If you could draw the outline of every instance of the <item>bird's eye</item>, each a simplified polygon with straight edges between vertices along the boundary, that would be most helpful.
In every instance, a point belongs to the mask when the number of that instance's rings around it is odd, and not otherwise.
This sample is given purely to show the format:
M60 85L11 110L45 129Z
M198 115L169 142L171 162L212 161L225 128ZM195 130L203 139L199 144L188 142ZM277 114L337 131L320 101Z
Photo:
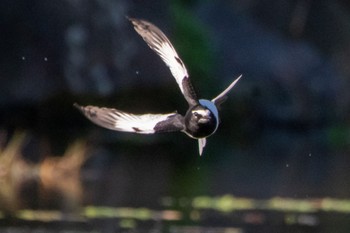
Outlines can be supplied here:
M195 117L199 117L201 115L197 112L195 112L193 113Z

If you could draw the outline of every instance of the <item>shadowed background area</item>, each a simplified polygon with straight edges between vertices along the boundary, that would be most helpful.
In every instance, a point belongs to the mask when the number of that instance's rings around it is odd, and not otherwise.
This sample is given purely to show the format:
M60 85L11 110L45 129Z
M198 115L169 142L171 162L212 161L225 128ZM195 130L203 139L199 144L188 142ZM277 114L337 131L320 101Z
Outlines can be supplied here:
M127 232L133 228L172 232L325 232L337 225L337 232L348 232L350 228L345 216L350 213L350 122L350 6L347 1L307 0L260 1L232 0L207 1L193 0L146 1L108 0L48 0L3 0L0 4L0 186L1 229L15 226L34 229L73 229L78 232ZM73 107L73 103L111 107L134 113L149 113L186 112L187 104L168 68L135 32L125 16L145 19L157 25L169 38L185 63L193 83L200 97L212 99L240 74L244 75L221 108L221 124L216 134L209 138L202 157L198 156L197 142L179 133L152 135L136 135L110 131L94 125L86 119ZM57 225L51 222L65 222Z

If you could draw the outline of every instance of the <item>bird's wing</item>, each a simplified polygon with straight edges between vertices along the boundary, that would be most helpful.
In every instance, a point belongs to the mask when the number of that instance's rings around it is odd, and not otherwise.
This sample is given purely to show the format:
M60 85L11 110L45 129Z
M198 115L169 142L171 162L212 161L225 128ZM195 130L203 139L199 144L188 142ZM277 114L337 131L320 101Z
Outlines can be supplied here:
M188 73L186 68L183 62L178 55L176 51L171 43L164 33L157 27L151 23L146 21L132 18L129 18L133 25L137 33L141 36L151 49L155 51L167 65L179 86L182 93L189 104L189 105L193 106L198 104L198 100L196 94L190 81Z
M175 113L163 114L151 114L137 115L124 112L116 109L110 108L90 106L81 106L77 104L74 104L86 117L94 123L105 128L118 131L126 132L130 132L142 134L151 134L161 132L180 131L184 129L183 118L180 114Z
M231 90L240 79L243 76L241 75L233 81L225 90L213 99L212 98L212 102L214 102L214 104L218 107L224 102L226 98L226 94Z
M198 138L199 152L199 153L201 157L204 148L206 144L206 138L200 138L199 140Z

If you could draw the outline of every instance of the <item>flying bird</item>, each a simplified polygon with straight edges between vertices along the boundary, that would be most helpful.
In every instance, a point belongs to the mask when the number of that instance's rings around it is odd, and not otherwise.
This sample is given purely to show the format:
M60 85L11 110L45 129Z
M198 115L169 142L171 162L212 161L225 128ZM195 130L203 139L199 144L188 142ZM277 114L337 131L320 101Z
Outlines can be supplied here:
M199 146L199 153L201 156L206 143L206 138L215 133L219 124L219 117L218 108L223 101L227 98L226 94L232 89L242 76L242 74L237 78L220 94L211 100L203 99L198 99L190 80L186 67L167 37L158 27L147 21L133 18L128 18L134 26L135 31L139 34L152 50L156 52L169 68L189 106L187 111L184 116L176 112L164 114L148 114L138 115L111 108L91 106L81 106L75 103L74 106L78 108L89 120L98 125L108 129L125 132L131 132L141 134L151 134L165 132L174 132L178 131L183 132L190 137L198 140Z

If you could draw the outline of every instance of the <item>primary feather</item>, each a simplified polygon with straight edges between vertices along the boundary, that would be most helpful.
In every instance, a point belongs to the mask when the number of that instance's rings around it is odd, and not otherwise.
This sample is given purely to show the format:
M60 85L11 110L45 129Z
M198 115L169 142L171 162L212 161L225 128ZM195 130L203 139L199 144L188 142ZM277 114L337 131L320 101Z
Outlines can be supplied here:
M186 100L190 105L194 105L198 104L198 100L195 92L190 81L188 73L186 68L183 62L177 53L170 41L166 36L159 28L152 24L146 21L132 18L128 18L132 22L137 33L141 36L151 49L155 51L165 63L169 68Z
M236 84L240 79L243 76L241 75L233 81L226 89L213 99L211 100L216 106L220 106L224 101L226 99L226 95Z
M182 124L173 124L177 122L175 120L180 121L179 117L180 115L176 113L162 114L147 114L139 115L127 113L113 108L98 107L92 106L80 106L77 104L74 105L89 119L96 124L105 128L118 131L127 132L131 132L143 134L152 134L158 132L175 131L179 131L183 129Z

